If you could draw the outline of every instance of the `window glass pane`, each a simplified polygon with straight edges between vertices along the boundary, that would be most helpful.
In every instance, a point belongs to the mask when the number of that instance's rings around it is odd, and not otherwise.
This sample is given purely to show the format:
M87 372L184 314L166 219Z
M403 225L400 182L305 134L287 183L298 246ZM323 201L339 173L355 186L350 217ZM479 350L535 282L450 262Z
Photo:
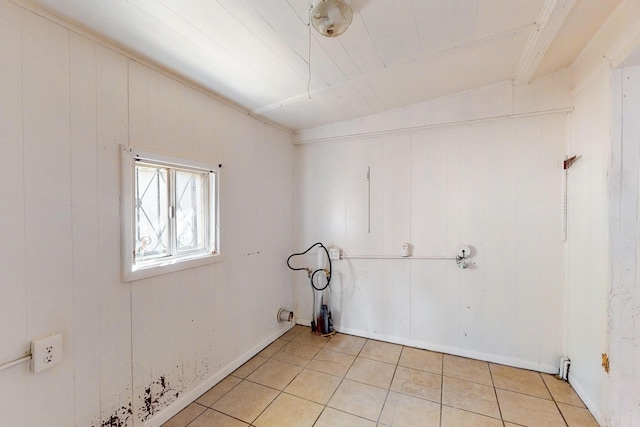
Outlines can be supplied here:
M177 250L179 252L198 250L204 249L206 243L205 238L206 227L205 229L206 207L204 189L204 184L207 174L176 170L176 228Z
M142 261L147 259L167 256L169 251L168 206L168 169L141 164L137 164L135 170L135 223L136 227L135 234L135 262Z

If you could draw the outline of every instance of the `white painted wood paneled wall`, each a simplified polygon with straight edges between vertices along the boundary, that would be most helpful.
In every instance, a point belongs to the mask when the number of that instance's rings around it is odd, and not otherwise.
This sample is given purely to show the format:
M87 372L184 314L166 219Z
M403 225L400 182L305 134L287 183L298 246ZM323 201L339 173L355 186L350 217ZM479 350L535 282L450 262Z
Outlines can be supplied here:
M299 219L298 247L302 249L318 240L338 247L350 255L400 255L402 242L412 242L414 255L453 256L459 243L469 244L473 249L470 269L460 270L452 260L343 260L334 262L333 309L336 326L341 331L551 372L555 371L561 351L564 289L561 217L562 158L566 139L566 114L552 114L543 116L462 124L440 128L349 138L343 141L298 145L298 201ZM297 311L309 320L311 315L311 293L306 277L298 277ZM377 117L380 127L401 128L391 114ZM371 167L371 230L368 234L368 206L367 167ZM498 94L503 88L497 87L484 92ZM338 125L332 131L340 133L344 128Z
M582 156L568 171L568 220L567 277L568 298L566 309L568 321L567 332L567 354L572 359L569 380L598 421L603 422L607 412L607 376L601 366L601 353L607 353L608 315L608 294L610 286L610 260L608 228L608 205L607 176L611 159L611 104L610 71L604 66L596 76L575 95L575 110L571 115L571 136L568 146L568 154Z
M1 175L0 184L2 205L0 226L5 243L0 258L2 296L0 303L1 334L0 357L3 362L24 356L28 349L28 336L33 338L48 333L65 331L65 344L69 350L73 333L73 233L69 115L70 103L68 88L69 72L68 33L56 26L38 23L38 17L24 14L4 0L0 5L1 78L0 83ZM47 425L48 420L54 419L65 425L74 424L70 403L73 399L73 351L69 351L67 356L67 363L60 365L56 371L43 373L37 385L25 380L26 365L1 373L0 390L0 411L8 416L9 425ZM49 402L46 411L35 410L37 402ZM51 85L64 79L66 84L61 86ZM67 49L57 49L62 44ZM123 378L125 388L127 379Z
M64 363L41 374L31 374L26 363L0 372L0 424L16 426L83 426L160 424L283 332L287 326L276 323L276 311L281 305L293 307L293 277L284 263L294 244L294 185L295 153L290 134L266 125L132 59L5 0L0 0L0 230L5 242L0 251L0 364L26 355L31 338L61 332L64 342ZM120 176L119 143L222 165L222 250L226 260L217 264L131 283L120 283L119 200ZM144 403L148 396L159 401L150 407Z
M640 224L639 220L640 200L640 124L637 119L640 109L640 65L615 70L613 77L614 120L613 133L613 161L610 179L611 200L610 207L610 220L612 271L612 287L610 297L610 311L609 339L611 367L610 376L610 423L611 427L640 425L640 387L640 295L640 238Z

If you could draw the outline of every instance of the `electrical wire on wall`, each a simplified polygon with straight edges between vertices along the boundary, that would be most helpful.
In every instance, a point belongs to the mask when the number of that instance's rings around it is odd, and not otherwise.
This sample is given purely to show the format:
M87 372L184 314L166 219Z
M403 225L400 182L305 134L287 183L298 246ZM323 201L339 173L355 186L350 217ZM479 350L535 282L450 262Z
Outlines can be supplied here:
M298 271L306 271L312 288L313 302L311 326L312 332L326 336L335 334L329 305L324 302L324 291L328 292L328 299L331 300L330 287L332 271L332 265L328 250L321 242L317 242L303 252L291 254L287 259L287 265L291 270ZM327 269L320 266L316 270L309 267L293 267L290 263L292 258L305 255L315 247L319 247L318 251L323 251L329 264ZM317 308L317 299L316 292L320 292L320 309ZM322 277L326 278L326 283L321 282Z
M309 11L309 17L308 15L309 20L307 25L308 29L308 79L307 90L309 99L311 99L310 89L311 83L311 15L313 8L313 4L311 1Z

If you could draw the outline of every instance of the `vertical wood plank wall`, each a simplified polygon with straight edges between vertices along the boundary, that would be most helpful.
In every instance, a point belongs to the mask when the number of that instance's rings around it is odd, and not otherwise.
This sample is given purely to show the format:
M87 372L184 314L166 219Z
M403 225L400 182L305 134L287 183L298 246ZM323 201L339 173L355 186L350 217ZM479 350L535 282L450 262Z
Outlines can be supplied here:
M170 404L175 412L287 329L275 319L279 306L293 307L293 276L284 263L294 244L295 151L290 134L258 121L140 63L7 0L0 0L0 231L5 243L0 248L0 364L27 355L32 338L55 333L63 334L64 360L61 366L33 375L25 364L0 372L0 425L45 426L159 425ZM120 282L120 144L223 165L221 180L223 262L131 283Z
M25 199L24 187L25 183L24 144L22 118L23 113L22 100L22 27L21 10L12 6L7 2L0 2L0 69L2 73L0 80L0 159L0 198L2 206L0 210L0 232L5 238L6 244L0 245L0 288L2 295L0 299L0 319L2 343L0 347L0 360L7 361L25 356L28 352L24 344L30 331L27 322L26 264ZM0 381L0 412L5 414L11 412L14 425L28 425L28 383L22 380L24 373L13 369L2 372L2 381ZM13 201L10 209L6 205L8 200Z
M610 245L608 229L609 196L607 186L611 153L611 91L610 70L604 66L575 96L575 110L571 115L571 136L568 146L568 154L582 156L568 171L568 241L566 266L568 297L566 306L567 318L567 350L572 360L569 376L570 382L597 419L603 423L607 412L607 388L608 376L601 367L601 354L607 352L608 321L610 281Z
M637 119L640 108L640 66L635 65L615 70L613 80L614 117L613 160L610 181L611 200L610 209L610 222L612 270L612 287L610 297L609 353L611 362L609 407L610 425L615 426L636 425L640 424L640 408L637 404L640 400L640 390L637 386L640 382L640 300L640 238L640 200L639 196L640 182L640 125Z
M566 139L567 115L550 115L417 131L298 146L298 206L299 216L298 243L300 250L317 241L336 246L351 255L401 255L401 242L411 242L414 255L455 256L457 245L466 243L474 249L468 270L460 270L452 260L343 260L334 262L333 313L339 330L421 347L554 372L561 349L564 286L561 216L562 161ZM298 277L296 309L303 319L311 319L311 292L306 277ZM368 228L367 166L371 168L371 233Z

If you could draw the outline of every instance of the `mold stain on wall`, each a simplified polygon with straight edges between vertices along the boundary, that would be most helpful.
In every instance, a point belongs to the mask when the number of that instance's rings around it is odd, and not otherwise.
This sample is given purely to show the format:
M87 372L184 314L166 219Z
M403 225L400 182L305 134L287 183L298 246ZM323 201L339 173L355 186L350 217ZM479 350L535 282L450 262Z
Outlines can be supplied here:
M156 414L163 408L167 406L180 396L180 391L171 388L165 376L163 375L158 380L154 381L145 389L144 395L138 398L144 402L140 409L139 417L143 422L149 419Z
M92 423L92 427L127 427L130 423L132 416L132 405L130 401L127 406L123 406L115 411L109 418L98 423Z

